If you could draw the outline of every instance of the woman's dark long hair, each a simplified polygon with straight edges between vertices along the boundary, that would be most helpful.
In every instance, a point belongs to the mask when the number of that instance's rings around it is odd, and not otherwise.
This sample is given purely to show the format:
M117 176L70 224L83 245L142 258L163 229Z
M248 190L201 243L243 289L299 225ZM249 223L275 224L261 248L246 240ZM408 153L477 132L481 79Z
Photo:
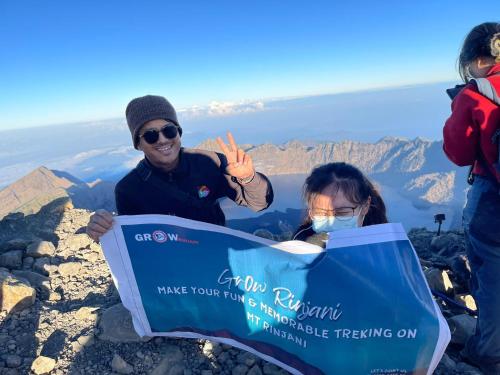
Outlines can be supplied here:
M471 77L469 76L468 69L468 65L478 58L483 57L490 57L494 58L496 63L500 63L500 23L496 22L487 22L476 26L471 30L464 40L458 60L458 67L461 78L467 83Z
M307 178L303 188L303 197L308 207L311 207L313 201L317 195L324 191L327 187L332 186L337 190L341 190L347 199L352 202L359 205L366 203L369 197L371 197L371 201L369 209L363 221L363 226L386 223L388 222L386 214L386 207L379 193L372 183L363 174L359 169L349 164L342 162L330 163L315 168ZM311 220L308 215L303 224L310 224Z

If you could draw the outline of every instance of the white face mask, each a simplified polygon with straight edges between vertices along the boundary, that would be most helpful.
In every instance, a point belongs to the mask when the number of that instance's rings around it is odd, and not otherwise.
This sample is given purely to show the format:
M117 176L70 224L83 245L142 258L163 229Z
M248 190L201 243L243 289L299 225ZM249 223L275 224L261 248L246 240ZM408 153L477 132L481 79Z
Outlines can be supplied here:
M317 233L328 232L332 232L343 229L352 229L358 227L358 221L359 215L355 215L347 220L339 220L334 216L312 216L312 229Z

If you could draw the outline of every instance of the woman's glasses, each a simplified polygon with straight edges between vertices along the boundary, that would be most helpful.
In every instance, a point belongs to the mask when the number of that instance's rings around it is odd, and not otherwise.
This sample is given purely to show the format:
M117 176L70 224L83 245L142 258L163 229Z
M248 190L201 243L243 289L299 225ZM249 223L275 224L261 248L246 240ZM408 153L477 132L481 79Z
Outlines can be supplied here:
M155 129L150 129L146 131L141 135L139 136L141 137L149 144L153 144L157 142L159 138L160 131L166 139L173 139L177 136L178 132L177 126L172 124L168 124L163 127L159 130Z
M320 217L329 217L333 216L340 221L345 220L350 220L354 215L355 211L359 206L354 207L344 207L338 208L334 210L329 210L313 208L309 209L309 213L311 217L315 216Z

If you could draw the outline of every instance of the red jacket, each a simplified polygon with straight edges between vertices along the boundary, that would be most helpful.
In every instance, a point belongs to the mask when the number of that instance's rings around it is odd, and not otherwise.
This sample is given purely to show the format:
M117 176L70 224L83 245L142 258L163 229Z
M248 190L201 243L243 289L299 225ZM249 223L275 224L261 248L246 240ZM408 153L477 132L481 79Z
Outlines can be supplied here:
M491 140L500 123L500 110L497 105L479 93L475 84L470 83L456 96L451 105L452 113L446 122L443 131L444 151L450 160L459 166L474 165L473 173L489 177L494 171L493 163L497 162L498 156L498 150ZM500 64L495 64L488 73L487 78L492 84L500 96ZM489 174L478 160L479 150L481 150L489 166Z

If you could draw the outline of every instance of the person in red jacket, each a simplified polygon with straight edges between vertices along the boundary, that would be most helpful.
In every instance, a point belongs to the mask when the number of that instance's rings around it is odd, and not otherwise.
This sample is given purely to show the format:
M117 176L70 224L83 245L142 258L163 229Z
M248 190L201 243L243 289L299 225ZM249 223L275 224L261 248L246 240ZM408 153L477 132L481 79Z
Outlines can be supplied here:
M473 183L467 194L467 201L463 214L463 223L465 232L469 262L471 267L471 291L478 309L478 316L475 334L469 339L462 353L463 358L480 367L485 374L500 374L500 192L499 175L494 165L498 162L498 146L493 142L492 138L500 127L500 110L498 105L480 93L473 79L486 78L491 84L498 95L500 95L500 23L489 22L474 27L465 39L459 58L459 67L460 73L466 84L452 101L452 114L446 122L443 132L444 144L444 151L450 160L460 166L472 165Z

